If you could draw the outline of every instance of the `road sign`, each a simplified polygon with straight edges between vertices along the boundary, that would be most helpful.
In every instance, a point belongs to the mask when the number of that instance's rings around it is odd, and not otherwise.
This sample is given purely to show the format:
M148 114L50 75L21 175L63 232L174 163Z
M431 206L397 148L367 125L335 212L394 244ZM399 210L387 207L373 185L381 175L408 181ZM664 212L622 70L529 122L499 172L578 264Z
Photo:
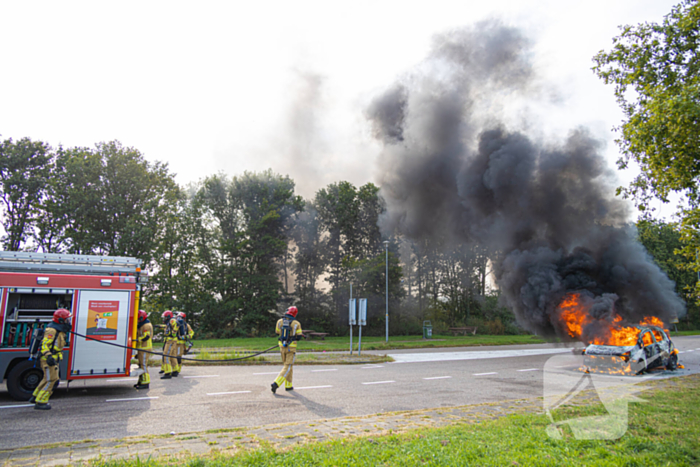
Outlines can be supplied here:
M366 326L367 314L367 299L363 298L359 300L359 325L362 326Z
M349 302L349 325L356 325L357 323L356 303L356 299L350 299Z

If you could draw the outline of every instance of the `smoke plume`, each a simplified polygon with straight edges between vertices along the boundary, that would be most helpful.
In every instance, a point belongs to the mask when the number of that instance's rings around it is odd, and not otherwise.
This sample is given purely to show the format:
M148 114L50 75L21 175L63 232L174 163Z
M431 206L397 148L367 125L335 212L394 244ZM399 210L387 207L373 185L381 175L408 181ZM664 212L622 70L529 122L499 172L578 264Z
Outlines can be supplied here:
M388 209L381 223L385 232L399 232L415 240L446 236L454 242L488 247L503 300L515 313L522 326L544 335L562 335L553 316L556 308L568 291L584 291L590 314L600 318L614 312L633 323L643 316L657 316L666 322L686 312L668 277L658 268L635 238L627 204L614 196L616 179L601 153L601 144L584 129L576 129L558 141L541 142L519 131L509 130L499 114L510 99L537 98L536 76L529 60L529 42L518 30L492 21L437 36L428 57L412 72L375 99L366 112L378 140L382 142L379 185Z

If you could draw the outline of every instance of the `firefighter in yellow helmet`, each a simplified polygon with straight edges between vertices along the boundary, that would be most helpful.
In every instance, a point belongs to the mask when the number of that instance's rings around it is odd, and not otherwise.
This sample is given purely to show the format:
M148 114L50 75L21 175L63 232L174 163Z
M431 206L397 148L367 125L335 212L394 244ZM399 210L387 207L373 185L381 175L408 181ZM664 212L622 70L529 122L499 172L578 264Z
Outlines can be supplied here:
M50 410L51 407L48 401L53 391L55 384L59 379L59 374L58 365L62 357L62 352L66 342L66 333L71 330L71 322L72 312L62 308L55 311L53 315L53 321L47 325L41 345L40 356L40 363L43 374L43 378L35 390L29 401L36 403L34 408L38 410Z
M292 380L293 374L293 366L296 354L297 342L302 336L302 329L301 325L296 319L298 311L297 307L291 306L286 312L283 318L278 320L276 326L276 333L280 336L278 340L283 364L283 367L277 377L271 385L272 392L275 393L278 388L284 386L287 391L293 390Z
M162 315L165 326L165 342L163 350L164 358L164 362L162 367L164 373L161 379L170 379L174 376L178 376L177 365L177 322L171 311L168 310Z
M177 349L177 372L180 373L182 365L182 356L186 354L187 350L187 342L193 338L194 333L191 327L186 321L186 314L183 312L178 312L177 315L178 332Z
M139 349L138 356L138 362L139 368L144 371L139 376L138 383L134 386L137 389L149 389L150 377L148 370L149 353L139 351L142 349L151 351L152 347L153 326L148 319L147 313L143 310L139 310L138 315L138 325L137 339L135 347Z

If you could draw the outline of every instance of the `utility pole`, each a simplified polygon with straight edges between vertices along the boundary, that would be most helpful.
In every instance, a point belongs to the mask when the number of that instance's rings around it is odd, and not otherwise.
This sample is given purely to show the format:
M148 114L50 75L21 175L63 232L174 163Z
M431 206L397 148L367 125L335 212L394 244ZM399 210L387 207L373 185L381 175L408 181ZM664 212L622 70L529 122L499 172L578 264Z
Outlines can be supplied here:
M385 262L386 270L385 268L386 286L386 290L385 294L386 298L386 312L385 316L386 334L386 342L388 343L389 329L389 325L388 302L388 251L389 241L384 241L385 249Z

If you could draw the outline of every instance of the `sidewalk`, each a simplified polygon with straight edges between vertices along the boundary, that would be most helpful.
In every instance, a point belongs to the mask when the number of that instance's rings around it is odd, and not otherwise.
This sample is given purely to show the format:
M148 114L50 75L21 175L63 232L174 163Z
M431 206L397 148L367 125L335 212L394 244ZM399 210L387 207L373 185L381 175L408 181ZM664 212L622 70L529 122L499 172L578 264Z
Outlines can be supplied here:
M439 427L463 423L472 424L518 413L543 413L542 397L465 406L378 414L361 417L350 417L254 427L216 430L209 431L133 437L105 440L87 440L79 442L34 446L11 450L0 450L0 466L49 466L86 463L91 460L114 460L138 456L141 460L160 457L184 457L216 451L234 454L242 450L256 449L262 445L270 446L278 449L311 442L361 436L371 437L404 432L412 429ZM678 378L648 381L640 385L645 389L660 389L674 387L678 382ZM599 401L594 391L585 392L573 403L585 405Z

